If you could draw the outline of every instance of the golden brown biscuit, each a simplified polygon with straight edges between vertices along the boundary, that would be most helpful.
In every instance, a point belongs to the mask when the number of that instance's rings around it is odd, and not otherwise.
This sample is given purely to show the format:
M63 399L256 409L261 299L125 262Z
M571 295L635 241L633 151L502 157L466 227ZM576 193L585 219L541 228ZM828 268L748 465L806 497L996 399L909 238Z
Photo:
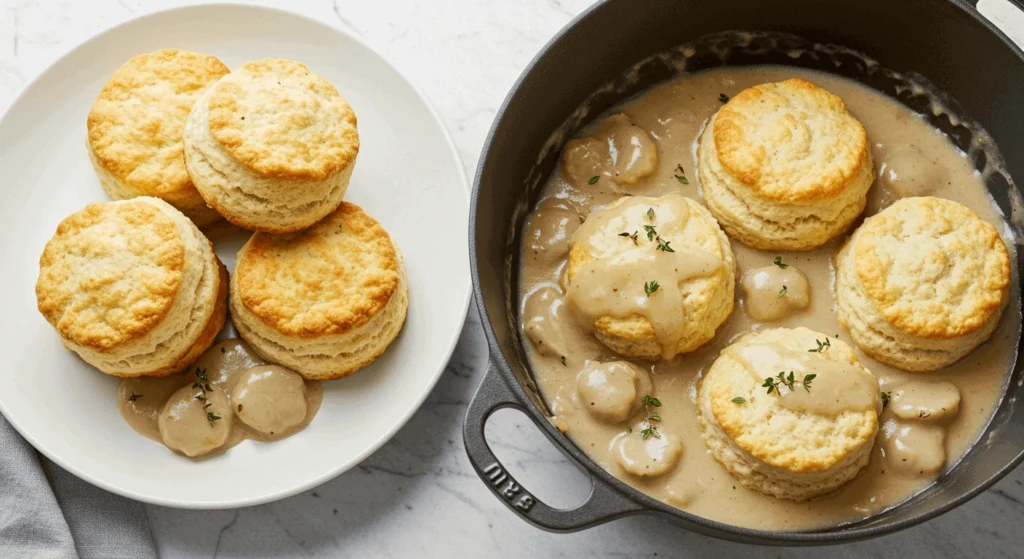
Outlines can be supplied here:
M745 90L734 97L713 116L701 137L698 152L698 168L701 191L709 208L728 235L753 248L767 250L812 250L845 231L866 206L866 194L875 178L870 149L864 128L848 111L841 98L803 79L790 79L782 82L762 84Z
M181 371L197 355L209 347L225 319L226 271L213 252L212 245L182 213L158 198L140 197L131 200L91 204L65 219L47 244L40 259L40 272L36 287L38 309L60 334L66 347L105 373L116 376L160 376Z
M163 199L182 211L201 228L220 219L219 214L207 205L193 185L186 171L183 154L182 133L185 121L192 107L207 88L229 72L228 68L215 57L177 49L166 49L135 56L119 68L103 87L87 118L87 150L105 191L114 199L127 199L139 196L155 196Z
M704 440L713 456L744 486L780 498L804 500L835 490L854 477L867 464L878 427L881 405L878 381L859 363L851 347L837 339L803 328L792 329L778 328L747 334L725 349L703 378L698 388L698 405ZM812 352L821 340L829 343L823 351ZM775 385L769 393L765 379L772 380ZM792 377L792 388L787 384Z
M308 227L337 209L347 188L359 148L356 115L333 85L297 61L266 59L247 63L222 79L197 102L186 124L184 135L186 162L189 174L205 200L234 224L253 230L279 233L296 231Z
M902 198L880 213L866 220L836 256L836 292L839 322L850 330L853 340L865 353L884 363L910 371L932 371L955 362L991 336L1007 303L1010 280L1009 254L997 230L960 203L933 197Z
M379 223L354 204L343 202L336 211L309 229L297 233L277 235L256 232L240 251L231 284L230 304L233 321L242 337L264 358L290 368L309 379L327 380L344 376L376 360L398 334L404 322L408 303L405 269L397 246Z

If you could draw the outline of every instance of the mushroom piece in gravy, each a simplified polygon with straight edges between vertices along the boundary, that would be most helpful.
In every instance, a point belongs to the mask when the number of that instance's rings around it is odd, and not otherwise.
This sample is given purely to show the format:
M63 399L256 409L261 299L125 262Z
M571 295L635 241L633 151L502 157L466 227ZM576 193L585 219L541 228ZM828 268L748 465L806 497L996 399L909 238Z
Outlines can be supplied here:
M645 438L628 434L624 434L615 439L612 444L614 457L623 470L632 475L640 477L655 477L662 476L673 470L678 464L683 453L683 443L676 435L662 432Z
M951 382L911 381L901 385L890 393L890 407L894 415L901 419L914 419L927 420L932 422L943 421L956 415L959 411L960 399L960 390Z
M227 396L219 389L206 390L202 387L187 384L174 392L164 405L158 419L159 432L165 445L190 457L206 454L224 445L231 432L233 418Z
M532 253L532 258L548 262L553 262L565 256L569 251L571 241L581 222L579 213L569 204L556 198L549 198L541 203L536 210L532 212L526 225L527 230L526 238Z
M743 306L746 312L751 318L761 321L774 321L807 308L810 304L811 298L810 287L806 276L795 266L782 263L781 258L777 258L777 264L752 269L742 276L741 285L743 292Z
M581 405L598 420L611 424L624 422L636 411L641 408L644 396L653 393L648 371L625 361L616 361L607 363L589 362L577 376L577 391Z
M569 319L565 316L564 299L559 289L549 286L542 286L527 297L524 304L522 315L523 327L528 337L532 341L538 352L544 355L560 357L567 354L564 330L569 327L567 323Z
M301 424L305 420L308 408L305 383L302 377L293 371L277 365L266 365L249 368L240 374L231 395L231 399L234 413L248 426L265 435L273 435L286 432Z
M648 132L632 123L625 114L614 114L603 121L589 136L570 141L563 154L564 170L570 182L579 185L595 184L602 177L609 177L615 184L626 185L634 185L650 175L657 169L659 162L658 149Z
M938 476L947 462L946 439L951 421L958 415L960 403L960 392L956 385L947 381L925 381L911 380L886 393L889 400L888 409L892 417L885 422L881 433L883 454L890 468L904 477L917 478L933 478Z
M933 478L940 473L947 460L945 445L946 432L943 427L931 423L912 420L906 422L891 420L883 426L881 436L883 440L882 445L887 463L892 470L903 476L913 478Z

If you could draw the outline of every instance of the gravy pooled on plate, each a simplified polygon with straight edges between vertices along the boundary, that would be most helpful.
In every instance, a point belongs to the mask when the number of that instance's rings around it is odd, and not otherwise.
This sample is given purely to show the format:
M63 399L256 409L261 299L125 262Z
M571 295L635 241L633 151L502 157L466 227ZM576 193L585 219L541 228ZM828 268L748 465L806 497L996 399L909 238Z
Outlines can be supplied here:
M638 265L619 268L593 262L590 276L567 278L572 239L602 224L590 221L623 196L656 198L674 194L701 201L695 146L706 123L728 98L753 85L800 77L839 95L866 131L878 177L869 191L865 215L873 215L898 199L911 196L935 196L961 202L1008 237L1009 230L967 157L918 115L880 93L842 78L797 68L762 66L718 69L679 76L613 108L568 143L524 228L519 275L520 325L534 377L554 416L553 422L601 466L634 487L669 504L716 521L765 530L805 530L860 520L904 501L934 481L977 441L1004 393L1019 327L1017 277L1010 289L1011 300L993 337L954 365L931 373L911 373L884 365L857 351L857 357L875 378L846 377L843 369L816 377L810 394L799 387L775 394L786 407L829 412L837 404L850 409L877 406L876 379L883 408L868 465L840 489L804 502L780 499L743 487L709 454L701 435L696 399L700 378L733 340L756 329L805 327L825 335L822 344L852 340L836 320L833 257L845 239L845 234L810 252L762 252L732 241L737 280L736 305L713 339L688 353L671 350L632 358L597 340L590 315L624 315L633 312L649 318L661 341L678 335L678 318L662 317L643 288L650 278ZM627 258L642 263L644 250L656 251L660 225L650 241L641 227L613 231L628 248L635 228L639 250ZM718 263L699 255L664 277L704 274ZM625 288L634 297L627 310L602 299L602 292ZM752 359L777 358L800 364L805 357L758 346ZM637 204L640 220L651 203L625 200L619 204Z
M273 441L290 436L308 425L319 409L322 399L322 389L319 381L307 381L291 370L265 362L241 339L229 339L211 346L185 373L166 377L139 377L122 379L118 391L118 406L122 416L135 431L189 457L198 457L225 450L246 439Z

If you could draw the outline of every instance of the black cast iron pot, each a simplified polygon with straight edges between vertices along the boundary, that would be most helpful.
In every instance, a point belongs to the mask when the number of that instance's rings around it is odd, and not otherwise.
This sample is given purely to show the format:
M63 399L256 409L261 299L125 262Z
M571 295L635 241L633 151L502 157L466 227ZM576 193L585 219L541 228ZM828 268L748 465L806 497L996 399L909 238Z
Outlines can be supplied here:
M551 425L522 350L518 327L517 282L519 236L526 212L554 166L563 144L587 121L619 101L675 74L674 55L680 44L690 43L687 71L717 66L771 63L811 67L847 76L891 95L928 118L966 152L974 139L969 128L929 112L927 98L905 89L891 71L922 76L948 95L946 103L953 114L975 121L988 131L1006 157L1005 170L1024 186L1024 54L976 11L974 3L957 0L712 0L607 0L592 7L561 31L532 62L508 96L493 125L477 173L473 196L470 241L475 294L490 348L490 368L469 407L463 430L468 457L483 480L515 513L536 526L553 531L573 531L636 513L658 514L696 532L737 541L766 544L820 544L856 540L893 532L933 518L982 492L1024 459L1024 408L1013 403L1023 395L1021 362L1015 363L1009 391L977 445L937 483L904 504L858 523L809 532L769 532L740 528L706 520L654 500L608 474ZM594 489L582 505L568 511L547 506L514 480L491 452L483 433L488 416L503 407L517 408L531 417L549 439L590 474ZM991 174L987 186L1006 215L1011 215L1019 195L1002 174ZM861 52L878 61L877 66L846 50L823 46L837 45ZM768 32L737 40L733 30ZM993 163L978 153L973 161L980 170ZM803 54L793 57L781 51L794 48Z

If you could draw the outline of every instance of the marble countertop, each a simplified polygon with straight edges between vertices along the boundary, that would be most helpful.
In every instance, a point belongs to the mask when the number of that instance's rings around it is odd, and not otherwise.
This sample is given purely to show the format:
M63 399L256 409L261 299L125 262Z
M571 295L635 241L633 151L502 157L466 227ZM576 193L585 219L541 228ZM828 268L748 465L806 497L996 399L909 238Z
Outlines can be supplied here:
M464 453L460 428L467 401L483 375L487 352L476 310L472 308L451 363L426 403L388 444L356 468L313 490L272 504L236 510L188 511L151 506L148 510L156 543L163 557L342 556L376 557L623 556L691 556L798 557L814 555L815 550L754 547L724 542L692 534L652 517L632 517L573 534L549 534L521 522L478 481ZM453 136L468 170L475 168L484 137L506 92L535 53L555 32L590 3L586 0L521 0L505 2L472 0L277 0L252 3L278 5L355 31L386 55L427 92ZM101 30L139 14L193 2L178 0L0 0L0 113L4 110L27 83L61 54ZM972 556L989 558L1019 556L1024 522L1024 468L1019 468L978 498L937 519L900 533L870 541L829 548L828 552L837 557L893 555L907 557ZM546 441L525 417L508 410L497 414L489 423L487 432L497 454L519 480L552 505L568 507L584 500L589 480ZM981 10L1024 44L1024 16L1002 0L982 0Z

